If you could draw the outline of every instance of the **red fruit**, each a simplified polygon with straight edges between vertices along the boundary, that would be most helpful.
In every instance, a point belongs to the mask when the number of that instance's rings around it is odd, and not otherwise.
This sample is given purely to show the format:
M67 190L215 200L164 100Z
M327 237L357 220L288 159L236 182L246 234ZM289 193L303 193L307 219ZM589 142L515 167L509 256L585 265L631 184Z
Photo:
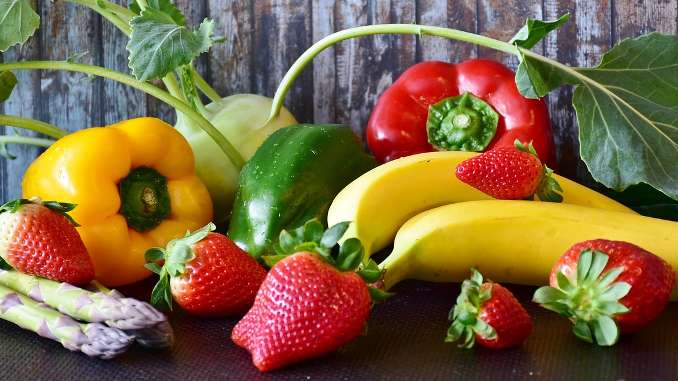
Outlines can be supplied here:
M252 308L236 326L232 333L232 339L238 345L250 351L254 365L262 371L268 371L306 359L320 356L333 351L351 341L361 333L367 321L371 305L371 298L365 282L356 272L341 272L321 259L316 253L302 252L285 258L273 267L263 283Z
M464 341L460 347L470 348L476 342L485 347L493 349L504 349L522 344L532 331L532 322L530 316L510 291L497 283L489 282L483 283L483 276L477 271L472 268L472 277L463 282L461 292L454 307L450 312L449 318L452 322L447 334L445 342L455 342L463 337Z
M279 260L270 270L257 295L253 307L233 329L232 341L251 352L253 364L262 371L274 370L296 362L320 356L333 351L351 341L364 330L372 303L371 297L384 297L383 293L369 290L366 281L373 283L381 274L373 260L356 273L361 264L364 253L361 243L355 238L346 240L337 254L333 249L348 227L348 223L337 224L323 233L321 224L313 219L291 233L283 231L280 236L279 255L268 259ZM300 249L317 250L313 253ZM304 242L311 236L310 242Z
M596 341L599 345L613 345L618 339L618 335L636 332L658 317L668 303L676 276L669 264L659 257L631 243L599 239L578 243L568 250L556 263L551 271L550 280L551 287L541 287L535 294L535 300L543 306L569 318L575 323L574 331L577 336L588 342Z
M21 199L7 203L0 208L0 257L10 266L18 271L28 274L76 285L83 285L92 281L94 277L94 268L86 248L76 229L77 224L66 214L76 205L56 202L42 202L38 200L31 200Z
M543 201L549 201L558 202L562 201L562 196L557 192L563 192L557 182L552 176L552 170L541 163L531 143L527 147L517 140L514 147L497 147L465 161L459 164L456 169L456 175L458 179L497 199L517 200L526 199L533 199L535 194Z
M227 237L217 233L209 233L215 228L212 223L205 227L183 238L174 240L168 244L167 249L152 249L147 252L148 268L160 275L160 279L153 291L152 304L171 306L172 298L185 310L191 314L211 317L235 315L245 312L252 304L258 289L266 275L265 269ZM161 269L155 262L164 259L165 263Z

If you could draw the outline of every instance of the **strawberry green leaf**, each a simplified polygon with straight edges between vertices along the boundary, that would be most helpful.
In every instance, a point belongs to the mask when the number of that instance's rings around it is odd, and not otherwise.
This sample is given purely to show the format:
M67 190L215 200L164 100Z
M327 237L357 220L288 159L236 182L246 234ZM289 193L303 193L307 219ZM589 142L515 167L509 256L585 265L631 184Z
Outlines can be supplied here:
M592 326L597 345L605 346L609 346L614 345L617 341L619 337L619 331L617 325L612 318L604 315L597 319L592 322Z
M327 248L331 248L335 246L347 230L350 224L349 222L342 222L336 224L325 231L320 241L320 245Z
M9 271L12 270L13 270L13 268L10 264L3 259L5 258L0 257L0 269Z
M569 278L566 277L564 273L560 272L558 272L556 276L558 288L566 292L572 291L574 288Z
M388 299L394 295L395 294L373 287L368 287L368 291L373 302L382 302Z
M360 241L355 238L351 238L342 243L336 262L338 268L343 271L352 271L358 268L362 261L364 254L364 250Z
M160 248L149 248L145 253L145 261L148 262L156 262L161 260L164 259L165 255L165 250Z
M615 268L608 270L605 274L601 279L599 284L603 287L607 287L613 283L624 270L624 268L622 267L615 267Z
M262 260L263 259L265 264L270 268L274 266L283 259L288 257L290 255L283 254L281 255L266 255L262 256Z
M375 261L370 259L367 264L358 271L358 275L360 275L366 283L372 283L376 282L381 278L382 274L382 270L378 266Z
M28 0L0 0L0 52L4 52L12 46L25 43L29 37L33 35L39 26L40 19Z
M6 101L10 96L17 83L17 78L12 72L8 71L0 71L0 103Z
M172 298L170 284L170 276L166 273L162 273L158 282L153 289L151 296L151 304L157 308L166 309L172 310Z
M197 30L193 30L184 25L180 25L169 15L161 11L148 7L130 21L132 31L127 48L129 52L129 66L136 78L144 81L163 77L180 66L188 64L202 53L206 52L212 44L212 38L214 27L214 22L206 19L200 25Z
M549 166L544 165L544 173L541 181L538 186L536 194L539 200L547 202L563 202L563 197L562 195L563 189L553 175L553 170L548 167Z
M461 323L457 321L454 321L449 327L447 333L447 335L445 339L445 342L455 342L459 340L464 333L465 329L465 326Z
M320 242L321 239L325 230L322 224L317 219L313 219L305 223L303 233L303 240L309 242Z
M593 251L594 255L592 256L591 265L588 272L586 276L586 281L591 282L595 281L599 278L608 262L608 255L599 255L603 253Z
M480 319L477 319L473 328L474 332L481 336L483 338L487 340L496 340L497 336L496 330L491 326Z
M181 26L185 25L185 17L179 9L175 6L171 0L147 0L148 8L154 9L159 11L165 14L171 18L176 24ZM137 14L141 14L141 9L139 5L136 0L131 0L128 7L131 11Z
M587 323L582 321L577 321L573 327L573 333L580 339L589 343L593 343L593 338L591 330Z
M581 252L577 264L577 285L581 285L585 282L592 263L593 252L590 248Z
M626 282L617 282L611 286L601 295L599 300L604 301L616 301L622 298L628 294L631 289L631 285Z
M156 263L150 262L152 263L146 263L144 266L145 268L154 273L160 275L162 270L162 268Z

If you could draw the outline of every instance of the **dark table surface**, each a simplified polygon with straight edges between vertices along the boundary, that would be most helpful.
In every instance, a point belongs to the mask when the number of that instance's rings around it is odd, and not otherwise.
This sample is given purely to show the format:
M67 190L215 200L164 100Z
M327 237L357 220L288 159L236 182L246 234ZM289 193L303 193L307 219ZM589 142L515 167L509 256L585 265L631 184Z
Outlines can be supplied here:
M386 303L375 307L369 322L368 333L334 354L269 374L261 374L251 364L247 353L230 342L229 334L237 319L212 320L198 319L177 311L170 316L176 335L176 345L171 351L155 352L136 347L119 358L109 361L91 359L81 354L68 352L58 344L21 329L4 321L0 321L0 380L166 380L433 380L466 379L629 380L668 380L678 378L678 327L678 304L672 304L657 322L637 335L625 337L614 348L598 348L576 340L572 335L567 321L529 302L534 289L529 287L511 287L533 317L536 328L523 347L497 352L483 349L465 350L442 342L447 326L447 314L459 290L458 284L437 284L408 281L396 286L397 295ZM139 297L147 292L147 286L126 291Z

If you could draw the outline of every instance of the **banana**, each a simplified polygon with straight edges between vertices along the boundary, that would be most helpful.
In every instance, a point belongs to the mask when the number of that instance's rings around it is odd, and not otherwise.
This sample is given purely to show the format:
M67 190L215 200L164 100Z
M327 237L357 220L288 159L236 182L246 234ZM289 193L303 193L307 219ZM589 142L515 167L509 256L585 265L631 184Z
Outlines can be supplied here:
M442 206L419 214L406 222L397 233L392 253L379 265L385 270L384 283L386 290L405 278L439 282L460 281L466 277L471 267L476 267L489 278L498 281L528 285L546 285L552 267L560 256L575 243L592 239L607 239L631 242L665 259L674 269L678 269L678 223L629 213L607 211L574 205L541 202L492 200L488 201L474 201ZM678 295L674 286L674 298Z
M391 243L398 229L411 217L428 209L447 204L468 201L493 199L491 197L458 180L454 174L456 166L463 161L477 155L476 153L451 151L426 153L401 158L382 165L366 173L351 183L338 194L330 207L328 215L328 226L345 221L352 222L344 238L356 237L361 240L368 254L381 250ZM556 176L563 189L564 202L602 209L633 213L629 208L592 190L560 176Z

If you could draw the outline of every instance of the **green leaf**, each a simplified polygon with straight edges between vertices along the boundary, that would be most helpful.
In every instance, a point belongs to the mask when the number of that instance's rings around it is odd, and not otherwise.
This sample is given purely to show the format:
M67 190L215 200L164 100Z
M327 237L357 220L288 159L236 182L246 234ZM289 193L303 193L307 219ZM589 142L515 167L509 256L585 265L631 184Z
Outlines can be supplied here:
M615 267L615 268L608 270L605 274L600 280L599 283L599 287L604 288L608 287L615 279L624 271L624 267Z
M496 340L497 336L496 330L491 326L482 320L481 319L477 319L473 328L474 332L480 335L483 339L488 340Z
M477 287L478 286L482 285L483 281L484 281L483 276L477 269L473 268L472 267L471 272L470 281L474 283Z
M577 262L577 285L582 285L586 281L588 273L591 267L593 252L591 249L587 249L582 251Z
M604 269L607 264L609 257L605 254L601 252L597 251L593 251L592 263L588 273L586 276L588 282L592 282L598 279L598 278L602 273Z
M284 254L282 255L265 255L261 257L266 265L270 268L274 266L283 259L289 256Z
M292 254L295 249L296 243L297 243L294 237L286 230L282 230L279 236L279 245L282 253Z
M600 296L599 300L604 301L618 301L629 293L631 289L631 285L626 282L617 282L608 289Z
M581 321L577 321L573 327L573 332L576 337L580 338L580 339L589 343L593 343L593 336L591 330L587 322Z
M592 322L593 330L597 344L603 346L609 346L614 345L617 341L619 337L619 331L617 325L612 318L603 315L597 319Z
M538 98L545 95L555 87L550 84L554 81L550 76L556 73L547 72L545 76L542 76L542 71L536 69L534 66L540 64L531 62L530 60L525 58L524 54L520 51L519 55L520 61L516 75L516 83L521 94L529 98ZM509 42L518 47L525 49L530 49L543 39L547 34L554 30L558 29L568 21L570 16L568 13L553 21L545 21L528 18L525 24ZM560 85L558 80L556 87Z
M637 38L624 40L605 54L599 65L593 68L572 68L536 55L529 55L522 51L525 72L515 77L520 90L531 85L541 97L552 89L566 83L576 85L573 101L579 127L580 154L594 179L612 189L620 191L635 184L646 183L673 199L678 200L678 135L678 64L678 36L652 33Z
M575 289L575 287L572 283L570 279L561 271L558 271L556 275L557 282L558 286L558 288L564 292L569 292Z
M163 77L180 66L187 64L209 49L212 44L212 36L214 28L214 21L205 19L196 30L192 30L185 26L177 24L171 16L159 10L148 8L130 20L132 31L127 48L129 52L129 66L136 78L144 81Z
M13 270L13 268L10 264L3 259L5 258L0 257L0 269L9 271L12 270Z
M361 264L364 254L364 250L360 240L354 238L350 238L341 245L339 253L336 262L338 268L343 271L348 271L355 270Z
M382 302L388 299L394 295L394 293L387 292L383 290L373 287L368 287L368 291L373 302Z
M15 75L10 71L0 71L0 103L6 101L10 96L17 83L17 79Z
M566 13L558 19L553 21L545 21L528 18L525 24L509 42L514 45L529 49L533 47L545 37L551 31L558 29L568 21L570 17L570 13Z
M161 274L162 270L162 268L156 263L150 262L152 263L147 263L143 266L147 269L152 272L156 274Z
M156 10L160 11L168 16L178 25L185 25L185 17L179 9L175 6L171 0L147 0L148 7ZM136 0L131 0L129 3L128 8L133 12L137 14L141 14L141 10Z
M363 268L358 271L358 275L367 283L373 283L377 281L381 278L382 272L374 260L369 260L367 264Z
M156 247L148 249L145 253L145 261L148 262L153 262L153 263L161 260L164 259L165 255L165 250L161 248Z
M554 302L560 302L566 300L567 296L564 292L554 287L545 286L537 289L533 297L533 301L539 304L548 304Z
M333 248L337 243L343 236L349 227L350 222L342 222L334 225L327 230L322 236L320 241L320 245L327 248Z
M304 224L303 240L309 242L319 242L323 236L324 226L316 219L312 219Z
M447 331L447 336L446 334L445 342L455 342L460 339L466 329L464 325L457 321L454 321L449 327Z
M602 314L613 317L614 315L626 313L630 311L627 307L620 303L615 301L613 302L605 302L599 303L597 310Z
M25 43L30 36L32 36L39 26L40 20L38 15L31 6L30 1L26 0L0 0L0 52L5 52L10 47L19 44Z
M159 281L154 287L151 296L151 304L156 307L163 309L172 309L172 299L170 285L170 278L167 273L163 273L160 277Z

